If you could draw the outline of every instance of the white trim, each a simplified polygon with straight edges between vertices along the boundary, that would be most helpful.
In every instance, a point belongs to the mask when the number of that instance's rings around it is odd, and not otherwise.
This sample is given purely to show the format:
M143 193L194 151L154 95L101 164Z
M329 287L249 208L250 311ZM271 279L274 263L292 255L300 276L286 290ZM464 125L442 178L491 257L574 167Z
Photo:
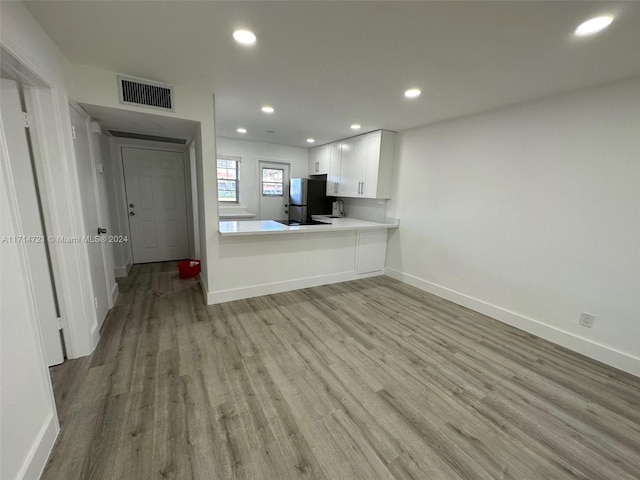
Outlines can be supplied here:
M205 284L202 273L198 277L199 284L203 294L205 300L208 300L209 296L208 294L207 287ZM211 304L209 303L207 302L207 304Z
M387 267L385 270L385 274L395 279L488 316L554 343L634 375L640 376L640 358L614 349L529 317L519 314L470 296L419 278L415 276Z
M29 452L16 478L17 479L36 479L40 477L46 465L55 443L59 431L56 418L52 413L46 419L37 435Z
M121 267L115 267L114 272L115 270L115 276L116 278L120 278L127 277L132 267L132 265L129 261L125 266Z
M343 282L369 277L382 275L382 272L374 272L367 274L357 275L354 270L353 271L308 277L292 280L262 284L218 291L211 291L206 293L206 297L208 305L272 294L290 291L317 286Z
M117 299L119 295L119 287L117 283L114 283L114 284L111 291L109 309L111 309L115 306Z
M49 411L25 458L16 479L31 478L39 478L46 464L58 434L60 430L56 410L55 399L47 366L44 357L45 353L38 315L38 310L36 302L26 245L18 242L17 248L24 281L25 295L28 311L28 317L24 320L30 323L36 338L34 339L39 346L38 359L40 366L38 370L38 376L47 393ZM14 178L6 142L4 125L0 118L0 152L5 160L0 167L0 182L6 189L9 208L13 217L12 222L16 232L24 231L21 227L21 217L18 205L18 198L16 194Z
M217 202L219 206L228 207L241 207L240 188L240 182L241 180L240 175L241 156L223 155L216 155L216 196ZM217 175L217 160L236 161L236 202L230 202L220 201L218 196L217 183L218 178Z

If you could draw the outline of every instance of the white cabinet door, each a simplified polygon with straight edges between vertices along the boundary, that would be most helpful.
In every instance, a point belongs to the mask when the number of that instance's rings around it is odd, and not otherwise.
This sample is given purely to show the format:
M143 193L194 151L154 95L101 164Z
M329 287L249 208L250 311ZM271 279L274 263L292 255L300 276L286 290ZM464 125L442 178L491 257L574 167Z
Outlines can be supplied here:
M366 159L366 145L363 137L357 137L342 142L342 157L339 194L342 196L353 197L359 197L363 178L364 166Z
M337 196L339 193L341 169L342 154L341 143L337 142L329 145L329 165L327 177L327 196Z
M324 146L317 147L310 149L309 162L309 175L321 175L329 173L330 161L330 145L322 145Z
M329 163L327 181L327 195L334 196L365 198L390 198L392 183L392 175L395 150L395 133L387 131L377 131L371 133L343 140L329 145L328 153Z
M361 178L362 183L359 196L369 198L376 198L378 185L380 157L380 150L381 132L374 132L373 134L367 135L363 138L361 155L362 159L362 171Z
M358 232L357 237L356 268L356 273L360 275L378 273L382 273L384 269L386 257L387 235L387 229L382 230L364 231Z

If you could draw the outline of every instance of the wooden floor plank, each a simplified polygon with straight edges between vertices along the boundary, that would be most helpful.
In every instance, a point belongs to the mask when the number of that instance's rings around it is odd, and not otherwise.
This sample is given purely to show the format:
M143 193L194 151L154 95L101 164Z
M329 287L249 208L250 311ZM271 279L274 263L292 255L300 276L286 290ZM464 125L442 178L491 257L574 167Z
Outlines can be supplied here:
M42 478L47 479L293 479L344 480L367 479L561 479L640 478L640 379L385 276L206 306L196 279L179 279L175 262L134 266L127 278L119 279L120 297L104 323L100 342L94 354L50 369L62 431Z

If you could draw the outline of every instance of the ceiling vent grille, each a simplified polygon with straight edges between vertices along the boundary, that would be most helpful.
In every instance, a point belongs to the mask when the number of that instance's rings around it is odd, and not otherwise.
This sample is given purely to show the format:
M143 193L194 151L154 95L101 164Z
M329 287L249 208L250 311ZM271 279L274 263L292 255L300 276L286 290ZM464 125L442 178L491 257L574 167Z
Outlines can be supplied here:
M133 79L119 76L118 81L119 100L121 104L149 107L174 112L173 97L173 87L157 83Z

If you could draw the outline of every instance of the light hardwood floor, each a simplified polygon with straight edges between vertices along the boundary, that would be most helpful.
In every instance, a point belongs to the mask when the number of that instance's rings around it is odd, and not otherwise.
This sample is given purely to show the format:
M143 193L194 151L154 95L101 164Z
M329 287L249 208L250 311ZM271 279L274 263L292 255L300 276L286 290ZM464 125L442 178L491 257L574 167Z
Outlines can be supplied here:
M174 263L135 266L128 278L119 282L121 294L117 306L109 313L98 348L92 356L68 362L51 370L63 430L42 478L49 479L254 479L258 480L313 479L636 479L640 478L640 380L491 319L383 276L206 307L196 280L179 280Z

